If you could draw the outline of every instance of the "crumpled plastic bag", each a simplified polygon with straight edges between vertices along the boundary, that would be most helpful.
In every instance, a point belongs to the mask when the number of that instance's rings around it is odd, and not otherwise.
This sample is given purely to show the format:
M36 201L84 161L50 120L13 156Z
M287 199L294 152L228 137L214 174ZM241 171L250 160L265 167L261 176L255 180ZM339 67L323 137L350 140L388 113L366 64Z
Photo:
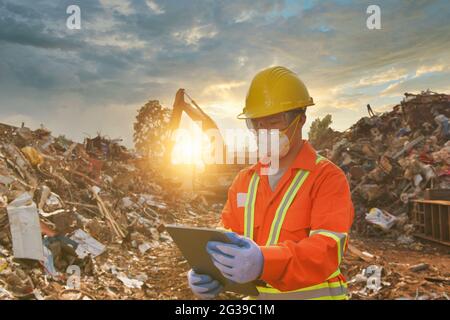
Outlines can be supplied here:
M380 227L384 230L386 231L388 230L396 223L397 219L396 217L383 210L381 210L377 208L373 208L368 212L370 213L366 213L365 219L369 222Z

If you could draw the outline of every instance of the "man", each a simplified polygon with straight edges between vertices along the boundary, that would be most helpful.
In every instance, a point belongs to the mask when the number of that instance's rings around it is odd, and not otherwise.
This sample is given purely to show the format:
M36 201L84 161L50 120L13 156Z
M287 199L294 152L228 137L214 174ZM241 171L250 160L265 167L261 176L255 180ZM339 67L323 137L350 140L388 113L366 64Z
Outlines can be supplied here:
M222 213L222 225L231 232L227 234L233 243L209 242L207 248L215 265L225 277L239 283L257 281L259 294L258 299L346 299L347 285L339 268L347 243L354 212L348 183L342 170L326 159L318 155L309 143L302 139L302 128L306 121L305 108L314 104L303 82L291 71L283 67L272 67L258 73L253 80L249 89L243 114L250 129L279 129L282 136L279 152L279 171L272 175L262 175L264 165L260 162L240 172L230 187L227 202ZM191 288L198 297L208 300L215 297L224 289L219 282L207 275L197 274L191 269L188 274L188 281Z

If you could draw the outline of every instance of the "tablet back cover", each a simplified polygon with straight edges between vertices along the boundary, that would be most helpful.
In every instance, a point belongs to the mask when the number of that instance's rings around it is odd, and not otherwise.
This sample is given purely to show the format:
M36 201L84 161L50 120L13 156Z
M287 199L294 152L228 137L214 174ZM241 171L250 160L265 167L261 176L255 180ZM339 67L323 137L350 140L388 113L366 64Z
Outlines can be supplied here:
M166 229L176 244L179 248L191 267L196 272L200 274L207 274L220 282L224 285L225 291L229 291L245 295L256 296L259 294L254 283L239 284L231 281L223 276L219 270L214 265L206 249L208 241L219 241L227 243L230 243L230 241L223 231L214 229L190 227L175 225L165 225Z

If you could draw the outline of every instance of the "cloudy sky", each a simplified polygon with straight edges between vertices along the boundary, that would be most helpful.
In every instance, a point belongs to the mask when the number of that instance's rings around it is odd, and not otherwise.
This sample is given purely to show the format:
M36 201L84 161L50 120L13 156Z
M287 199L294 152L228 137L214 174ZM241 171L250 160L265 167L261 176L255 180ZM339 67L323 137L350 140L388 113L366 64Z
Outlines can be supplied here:
M416 92L427 89L450 93L450 45L450 1L352 1L348 0L322 1L261 0L257 1L104 0L68 1L46 0L40 1L0 0L0 121L17 125L23 121L33 129L43 124L54 132L78 139L100 132L113 138L121 137L130 146L132 142L132 125L137 109L150 99L159 99L164 106L171 106L176 89L183 87L224 128L243 125L234 118L242 109L249 82L257 71L271 65L283 65L297 72L307 85L317 104L309 110L309 120L332 113L335 128L344 130L366 113L365 106L369 102L376 111L382 111L399 102L404 92ZM369 30L366 26L367 8L372 3L381 7L381 30ZM66 27L67 7L74 4L81 8L81 30L71 30Z

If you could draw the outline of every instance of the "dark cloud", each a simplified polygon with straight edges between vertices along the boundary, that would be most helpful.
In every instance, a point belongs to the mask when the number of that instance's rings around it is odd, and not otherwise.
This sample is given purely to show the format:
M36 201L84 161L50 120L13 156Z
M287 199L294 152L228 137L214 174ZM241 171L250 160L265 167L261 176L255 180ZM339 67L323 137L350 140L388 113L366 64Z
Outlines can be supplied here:
M448 65L450 28L448 21L449 2L445 0L413 1L380 1L382 30L367 30L366 25L366 9L371 1L284 1L263 0L259 1L196 1L154 0L152 7L145 1L112 0L104 1L24 1L0 0L0 115L7 119L18 114L33 118L52 126L72 131L77 138L82 131L95 132L96 122L86 118L109 111L101 126L111 134L131 135L129 123L118 131L117 123L122 111L127 114L150 99L159 99L169 106L177 88L186 87L207 110L220 115L220 104L225 105L223 117L217 116L218 121L228 124L233 122L230 115L240 112L248 84L255 72L269 65L280 64L291 68L301 75L318 102L310 117L333 112L336 127L345 127L360 116L359 106L368 101L381 104L389 103L396 90L408 91L431 87L449 88L448 75L441 72L414 78L416 69L437 64ZM82 30L68 30L65 25L67 5L76 4L81 7ZM371 82L371 78L391 70L402 70L406 78L388 78ZM73 120L78 113L79 122ZM361 79L369 79L361 85Z

